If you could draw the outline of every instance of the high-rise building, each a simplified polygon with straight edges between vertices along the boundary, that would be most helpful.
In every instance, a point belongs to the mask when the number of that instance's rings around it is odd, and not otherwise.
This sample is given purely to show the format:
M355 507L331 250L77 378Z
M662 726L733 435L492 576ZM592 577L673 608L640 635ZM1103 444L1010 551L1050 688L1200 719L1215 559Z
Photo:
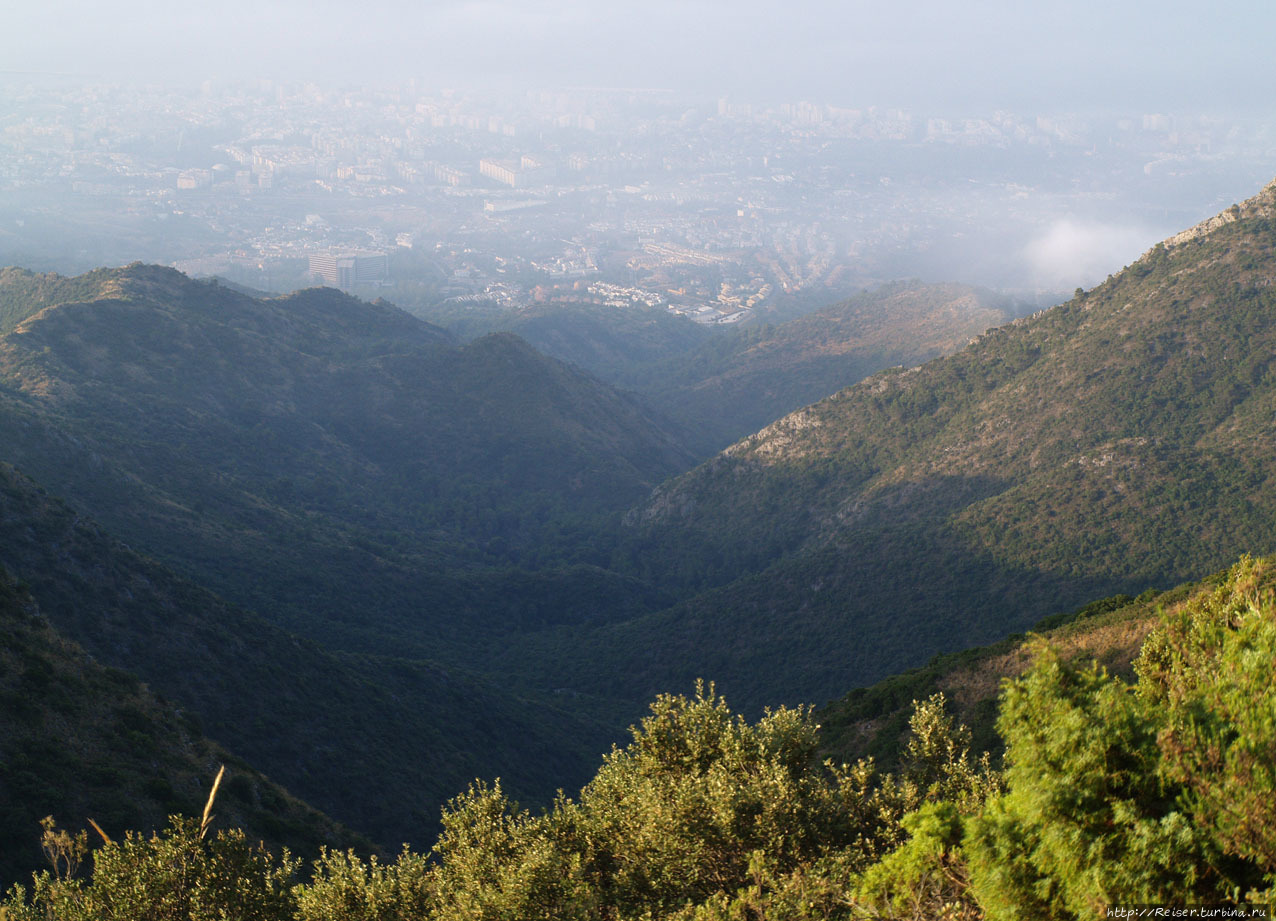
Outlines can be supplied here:
M485 158L480 160L479 164L480 174L503 184L516 188L519 186L519 162Z
M309 256L309 273L313 281L344 290L349 290L362 285L378 285L388 279L388 259L386 253L374 252L346 252Z

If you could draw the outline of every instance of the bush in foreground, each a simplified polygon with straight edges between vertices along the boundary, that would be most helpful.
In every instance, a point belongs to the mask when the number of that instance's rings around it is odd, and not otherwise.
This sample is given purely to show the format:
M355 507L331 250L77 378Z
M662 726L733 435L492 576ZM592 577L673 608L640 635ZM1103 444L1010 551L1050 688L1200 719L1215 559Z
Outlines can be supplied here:
M818 727L807 709L777 709L753 724L733 713L711 687L658 698L626 747L614 749L580 795L534 814L509 801L498 784L475 783L445 808L442 834L430 855L403 852L393 864L339 852L325 852L306 881L288 854L275 858L234 831L208 836L208 823L176 818L163 834L104 843L89 853L88 842L47 827L44 841L54 869L11 891L0 908L3 921L298 919L302 921L534 921L538 919L712 921L811 919L1077 919L1101 916L1113 904L1270 901L1276 896L1276 607L1270 563L1245 559L1218 586L1168 611L1143 648L1133 684L1091 666L1068 664L1038 641L1033 667L1004 688L998 728L1006 742L1004 773L971 756L965 728L953 725L940 696L916 704L901 772L883 776L868 762L837 766L818 759ZM91 856L92 874L80 879L75 868Z

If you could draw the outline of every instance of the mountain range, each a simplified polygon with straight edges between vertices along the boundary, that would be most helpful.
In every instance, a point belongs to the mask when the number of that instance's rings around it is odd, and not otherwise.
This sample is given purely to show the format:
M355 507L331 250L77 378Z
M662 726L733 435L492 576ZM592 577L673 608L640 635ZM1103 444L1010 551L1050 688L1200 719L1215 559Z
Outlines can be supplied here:
M1167 588L1222 568L1244 552L1271 553L1276 502L1276 294L1276 183L1249 200L1159 245L1104 283L1056 307L991 329L953 355L880 372L782 417L697 464L707 442L685 438L689 419L722 402L740 418L865 371L856 340L880 358L956 348L965 333L1007 309L967 288L899 286L719 346L721 362L670 357L664 387L629 394L504 332L465 343L396 308L321 289L265 298L143 264L68 279L11 269L0 272L0 557L12 610L39 610L44 636L74 659L133 674L166 700L135 706L226 747L286 788L384 847L429 842L440 803L473 777L501 775L512 793L536 802L578 781L655 693L688 688L703 675L747 712L786 702L844 700L833 746L890 746L853 727L887 714L888 685L855 699L844 695L955 650L995 641L1098 599ZM882 303L936 336L907 343L880 318ZM1145 610L1151 596L1092 607L1078 625ZM32 764L4 751L3 771ZM110 671L94 687L129 684Z

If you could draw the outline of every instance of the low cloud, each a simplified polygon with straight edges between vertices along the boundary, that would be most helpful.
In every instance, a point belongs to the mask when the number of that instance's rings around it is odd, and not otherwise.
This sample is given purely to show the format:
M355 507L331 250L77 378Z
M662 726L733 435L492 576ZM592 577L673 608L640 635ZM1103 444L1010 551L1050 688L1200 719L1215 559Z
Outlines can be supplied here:
M1062 219L1051 224L1045 231L1028 242L1021 252L1034 285L1042 289L1065 290L1078 286L1089 287L1133 261L1167 234L1149 227Z

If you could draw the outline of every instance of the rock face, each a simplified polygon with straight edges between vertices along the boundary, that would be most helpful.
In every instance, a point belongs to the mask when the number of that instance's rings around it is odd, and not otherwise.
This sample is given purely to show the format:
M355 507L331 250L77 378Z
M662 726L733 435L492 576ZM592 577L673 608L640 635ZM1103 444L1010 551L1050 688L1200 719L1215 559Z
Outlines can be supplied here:
M1166 239L1162 245L1171 248L1196 240L1240 219L1266 219L1272 217L1276 210L1276 180L1266 186L1257 194L1244 202L1230 208Z

